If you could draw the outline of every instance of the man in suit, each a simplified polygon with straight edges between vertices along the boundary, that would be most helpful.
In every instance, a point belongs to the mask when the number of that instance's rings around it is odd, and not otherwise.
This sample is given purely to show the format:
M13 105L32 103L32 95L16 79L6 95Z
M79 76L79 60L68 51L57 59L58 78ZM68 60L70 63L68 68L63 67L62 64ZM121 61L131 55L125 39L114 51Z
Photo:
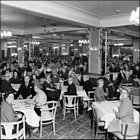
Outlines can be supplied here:
M88 95L88 91L94 91L93 86L89 79L89 76L87 75L83 75L84 85L83 83L83 88L86 92ZM91 98L94 98L94 96L95 95L91 94Z
M25 76L24 78L24 82L20 85L19 89L16 95L17 98L24 99L30 99L37 93L35 93L33 84L30 82L30 77L29 76Z

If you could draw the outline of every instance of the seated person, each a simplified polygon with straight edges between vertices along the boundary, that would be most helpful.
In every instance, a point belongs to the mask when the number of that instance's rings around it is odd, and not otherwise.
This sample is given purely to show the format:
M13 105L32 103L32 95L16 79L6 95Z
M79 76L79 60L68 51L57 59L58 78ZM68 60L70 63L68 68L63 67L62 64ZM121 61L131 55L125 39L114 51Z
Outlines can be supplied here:
M109 98L118 97L118 99L120 94L118 93L116 93L114 85L114 83L112 83L111 79L110 81L110 73L106 73L105 76L104 80L103 78L104 82L104 87L103 85L104 90L107 94L107 98Z
M129 123L134 123L134 117L133 106L131 101L128 96L129 94L127 90L123 88L124 89L121 89L120 99L121 101L120 105L117 110L117 108L114 108L113 110L115 114L116 118L118 118L117 124L112 126L110 125L114 123L110 123L108 130L110 132L114 130L115 128L115 131L120 132L121 130L121 124L122 122ZM115 120L114 120L112 121L117 121Z
M21 84L21 80L18 76L18 72L17 71L13 71L13 77L10 78L9 81L11 84Z
M121 67L119 74L118 72L117 80L116 78L117 85L119 85L122 80L125 76L123 69Z
M83 75L84 85L83 83L83 88L86 92L88 96L88 91L94 91L93 86L89 79L89 76L87 75ZM93 95L92 93L90 98L94 98L94 93Z
M52 84L51 75L50 73L47 73L45 77L46 77L45 82L44 80L42 87L43 85L43 88L47 96L48 100L49 101L56 100L57 101L58 100L60 95L60 91L56 89L54 85Z
M12 91L7 91L6 93L5 91L4 97L4 101L2 102L1 109L1 121L4 122L16 122L17 121L22 117L21 114L15 114L17 113L13 110L12 103L13 99L14 101L14 95Z
M68 84L67 93L66 91L65 95L77 95L77 92L75 84L74 85L73 79L74 78L70 77L68 79Z
M103 79L99 79L97 83L98 85L95 89L95 100L98 101L105 101L106 99L107 94L105 92L103 88L104 83Z
M20 120L21 120L22 116L22 114L20 113L16 113L13 108L12 105L13 99L14 101L14 96L13 92L9 91L7 91L6 93L5 91L4 100L2 103L1 108L1 122L16 122ZM30 130L28 125L27 124L26 122L25 125L25 131L27 135L27 132L30 136ZM14 126L12 133L15 133L16 131L16 127ZM23 124L19 125L19 129L20 129L24 126L22 125ZM4 130L3 128L3 133L5 133Z
M10 78L9 75L5 74L3 77L3 79L1 81L1 89L0 89L2 94L3 93L4 93L8 91L16 92L17 91L13 89L9 81Z
M140 87L140 78L139 80L135 74L133 80L133 81L132 85L133 83L133 87Z
M80 84L75 74L76 73L71 73L70 77L74 78L73 79L73 83L76 85L74 86L79 86Z
M18 92L17 90L16 98L23 99L29 99L33 98L33 97L35 94L34 88L32 83L30 81L30 77L29 76L25 76L24 78L24 82L20 85Z
M121 81L120 85L132 85L133 81L132 77L130 77L130 75L129 71L126 71L125 74L125 76Z

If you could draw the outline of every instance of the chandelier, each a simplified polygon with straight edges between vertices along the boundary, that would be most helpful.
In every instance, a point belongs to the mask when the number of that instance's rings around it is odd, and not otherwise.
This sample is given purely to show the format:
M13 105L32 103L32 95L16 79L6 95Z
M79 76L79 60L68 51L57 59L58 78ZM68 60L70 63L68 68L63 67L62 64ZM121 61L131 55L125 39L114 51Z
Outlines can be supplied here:
M8 31L1 31L1 39L3 39L8 38L12 36L12 32Z
M138 6L136 12L134 9L131 13L130 20L132 23L132 24L136 24L134 25L139 26L140 24L139 14L139 10L140 6L139 8Z

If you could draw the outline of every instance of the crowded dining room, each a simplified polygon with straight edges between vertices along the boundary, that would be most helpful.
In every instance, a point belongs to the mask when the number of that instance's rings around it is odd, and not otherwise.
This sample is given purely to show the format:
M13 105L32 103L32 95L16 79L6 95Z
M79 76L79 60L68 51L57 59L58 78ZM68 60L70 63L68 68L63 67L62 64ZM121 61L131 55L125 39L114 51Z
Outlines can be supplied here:
M1 139L90 139L113 140L140 139L140 126L139 122L140 118L140 61L140 38L139 29L140 25L139 12L139 0L105 1L100 0L66 1L38 1L15 1L1 0L1 31L0 62L0 97L1 123L0 127L1 135Z

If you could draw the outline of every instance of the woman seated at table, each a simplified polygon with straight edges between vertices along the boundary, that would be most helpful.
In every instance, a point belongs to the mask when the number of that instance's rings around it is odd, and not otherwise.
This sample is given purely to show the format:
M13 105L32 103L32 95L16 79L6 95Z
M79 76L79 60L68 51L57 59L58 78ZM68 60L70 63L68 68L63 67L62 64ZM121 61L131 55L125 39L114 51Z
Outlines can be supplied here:
M119 107L118 108L114 108L113 110L118 121L114 120L112 121L116 121L116 125L115 125L112 123L110 123L108 130L110 132L112 131L113 132L115 128L115 131L120 132L121 130L121 124L122 122L129 123L134 123L134 119L133 106L131 101L128 96L129 96L129 94L127 90L128 89L124 89L124 88L120 90L120 100L121 102Z
M15 71L13 71L13 77L10 78L9 81L11 84L21 84L21 80L18 75L18 73L15 69Z
M103 79L99 79L97 82L98 85L95 90L95 101L105 101L106 99L107 94L105 92L103 88L104 83Z
M36 82L34 85L34 89L36 93L36 94L33 98L33 100L35 104L35 110L39 117L41 115L40 108L40 107L46 103L47 101L47 97L45 93L42 89L43 87L38 83L40 82Z
M66 91L65 95L77 95L77 92L76 87L73 81L73 77L69 77L68 80L68 84L67 93Z
M60 91L56 89L54 85L52 84L51 75L52 74L48 73L46 74L46 78L43 84L44 85L42 85L44 90L47 95L48 101L56 100L57 101L58 100L60 95Z
M20 113L16 113L13 108L12 105L13 100L14 102L14 93L12 91L8 91L6 92L5 92L4 96L4 100L1 105L1 122L16 122L20 120L21 120L22 116L22 114ZM30 131L29 127L25 122L25 127L26 135L28 132L30 136ZM16 131L16 128L14 126L13 133L17 132ZM19 125L19 129L23 127L22 125Z

